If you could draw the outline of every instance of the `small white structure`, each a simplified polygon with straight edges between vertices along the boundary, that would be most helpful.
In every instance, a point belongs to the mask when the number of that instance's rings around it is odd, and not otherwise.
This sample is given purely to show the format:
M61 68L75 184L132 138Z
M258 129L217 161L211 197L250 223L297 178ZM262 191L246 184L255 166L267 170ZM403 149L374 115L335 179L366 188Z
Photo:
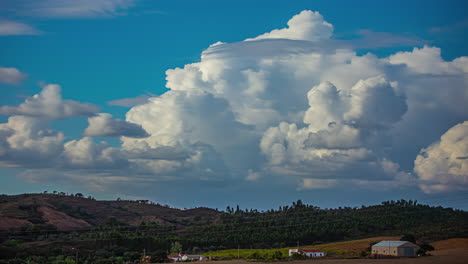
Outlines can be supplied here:
M293 254L299 254L299 249L289 249L289 257L292 257Z
M307 250L293 249L289 249L289 257L291 257L295 254L306 255L304 256L311 257L322 257L326 256L326 252L325 252L318 250Z
M302 250L302 254L303 254L309 257L323 257L327 254L326 253L318 250Z
M168 255L168 259L173 260L171 261L177 262L182 261L182 257L179 253L178 255Z
M181 256L181 260L184 261L198 261L207 260L205 259L207 258L202 255L194 255L182 254Z

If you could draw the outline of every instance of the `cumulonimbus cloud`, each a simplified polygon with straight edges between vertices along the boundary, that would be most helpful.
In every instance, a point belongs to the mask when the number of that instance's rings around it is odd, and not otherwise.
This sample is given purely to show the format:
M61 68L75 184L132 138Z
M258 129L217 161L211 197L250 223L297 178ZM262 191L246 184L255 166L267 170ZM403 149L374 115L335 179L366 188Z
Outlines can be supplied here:
M463 177L447 176L442 177L426 174L424 168L426 161L420 150L429 147L425 152L434 160L435 154L452 148L455 143L444 135L440 143L433 142L452 127L468 119L468 100L467 87L468 59L464 56L448 62L442 58L440 48L425 46L416 48L408 52L398 52L386 58L380 58L370 53L359 55L349 47L328 45L334 29L318 12L304 11L290 19L287 26L238 43L215 43L202 52L201 61L166 71L168 92L131 108L126 115L126 122L143 128L148 137L121 137L121 147L111 147L88 138L66 143L59 155L64 161L55 169L100 172L99 182L124 174L135 179L163 182L180 179L188 179L208 182L230 178L247 181L251 184L262 183L274 184L279 178L281 183L299 184L300 190L337 188L341 185L398 187L423 188L439 179L444 182L442 191L458 190L467 184ZM4 113L34 117L32 111L51 117L46 105L34 102L11 108L2 108ZM101 122L99 128L122 127L113 123L108 115L89 118ZM60 107L56 118L83 112ZM462 163L464 155L458 156L446 166L451 170ZM85 158L88 152L95 153L96 162ZM44 175L37 170L27 173L28 177ZM4 129L5 137L11 137L11 130ZM107 135L124 135L115 131ZM96 111L83 111L92 116Z

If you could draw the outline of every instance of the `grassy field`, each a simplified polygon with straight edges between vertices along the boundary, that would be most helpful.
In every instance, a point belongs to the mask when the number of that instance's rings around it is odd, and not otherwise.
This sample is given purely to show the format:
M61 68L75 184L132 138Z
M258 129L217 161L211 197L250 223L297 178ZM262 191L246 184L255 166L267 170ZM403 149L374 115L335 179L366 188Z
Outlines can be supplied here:
M332 243L298 247L301 249L318 249L328 253L328 255L345 257L344 256L352 257L360 255L361 251L365 251L369 247L371 243L376 243L383 240L399 240L399 237L374 237L365 239ZM260 258L269 259L273 259L276 252L280 251L283 257L288 257L288 250L295 247L287 247L289 248L273 249L235 249L215 251L205 253L206 256L215 257L226 259L234 259L238 258L245 259L252 259L257 258L254 256L260 256Z
M328 258L324 258L292 261L276 261L271 263L280 264L289 264L293 263L302 264L390 264L463 264L468 263L468 238L456 238L430 243L435 247L435 251L430 252L431 256L412 258L373 259L356 259L349 256L367 248L370 243L383 240L397 240L399 237L375 237L372 238L357 240L301 247L303 249L320 249L333 255L336 252L340 252L345 255ZM221 251L211 252L204 254L206 255L233 259L234 260L217 261L216 264L241 264L262 263L261 261L237 260L237 256L238 250L225 250ZM265 255L272 254L276 251L280 251L287 256L289 247L281 249L240 249L239 252L241 258L249 259L250 255L256 252Z
M434 251L433 256L429 256L414 258L403 258L381 259L349 259L327 258L303 260L270 262L276 264L466 264L468 257L468 248L459 248L457 249L453 249L437 251ZM254 262L246 260L232 260L228 261L216 261L215 264L242 264L265 263L263 262Z

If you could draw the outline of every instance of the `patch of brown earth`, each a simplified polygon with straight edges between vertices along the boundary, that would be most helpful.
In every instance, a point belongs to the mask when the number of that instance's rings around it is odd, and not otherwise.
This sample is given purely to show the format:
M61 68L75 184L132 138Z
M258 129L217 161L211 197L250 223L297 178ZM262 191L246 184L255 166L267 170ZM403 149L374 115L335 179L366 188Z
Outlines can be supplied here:
M452 238L454 239L450 239L439 241L437 241L430 244L437 250L443 250L461 248L468 248L468 238Z
M46 223L56 226L58 230L78 229L91 227L91 225L84 220L78 219L68 216L68 215L45 206L42 206L37 209L41 214L42 212L42 217Z
M340 250L349 251L363 251L367 249L370 245L372 243L376 243L385 240L400 240L400 237L380 236L382 237L375 237L357 240L348 241L332 243L324 244L313 246L307 246L302 248L313 248L325 250L328 249Z
M15 218L7 217L0 217L0 230L17 229L18 229L25 225L30 225L33 224L29 221Z

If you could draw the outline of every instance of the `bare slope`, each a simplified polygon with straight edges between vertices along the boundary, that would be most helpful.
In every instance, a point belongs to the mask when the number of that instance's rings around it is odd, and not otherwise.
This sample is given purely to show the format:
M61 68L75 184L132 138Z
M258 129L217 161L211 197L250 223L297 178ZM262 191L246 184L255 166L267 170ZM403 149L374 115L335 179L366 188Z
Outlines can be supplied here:
M219 214L216 210L205 208L198 208L186 210L182 210L156 204L150 204L144 201L99 201L89 198L55 194L24 194L11 196L5 195L0 195L0 230L12 229L18 229L25 225L51 225L55 227L59 230L90 228L104 224L111 219L123 224L134 225L138 225L144 222L156 222L163 225L174 225L180 227L187 226L192 223L206 223L214 221Z

